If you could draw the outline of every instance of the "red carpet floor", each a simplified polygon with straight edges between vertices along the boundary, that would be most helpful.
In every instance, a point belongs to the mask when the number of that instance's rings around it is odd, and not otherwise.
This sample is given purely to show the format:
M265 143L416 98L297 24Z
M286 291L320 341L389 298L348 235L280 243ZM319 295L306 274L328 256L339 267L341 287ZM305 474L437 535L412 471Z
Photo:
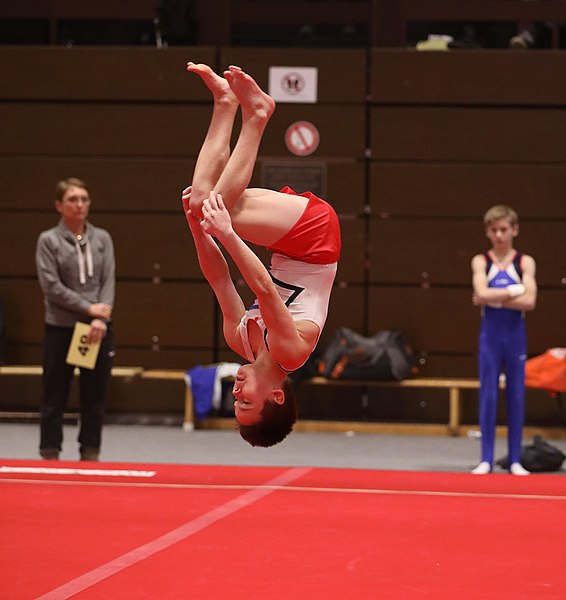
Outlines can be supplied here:
M0 598L13 600L77 598L83 600L181 599L218 600L251 598L264 600L343 599L496 599L563 600L566 596L566 478L554 475L534 475L524 478L507 475L474 476L462 474L324 469L120 464L0 460L0 529L2 548L0 555Z

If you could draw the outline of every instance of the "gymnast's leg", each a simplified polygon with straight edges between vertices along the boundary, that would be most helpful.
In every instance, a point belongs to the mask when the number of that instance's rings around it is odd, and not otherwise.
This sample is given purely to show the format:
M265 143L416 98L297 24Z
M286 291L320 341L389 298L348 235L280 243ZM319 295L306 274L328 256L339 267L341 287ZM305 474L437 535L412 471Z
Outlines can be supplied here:
M198 156L192 181L192 191L190 195L190 207L193 213L200 217L202 216L201 206L203 201L214 188L230 157L230 142L236 113L239 105L238 100L229 85L227 80L213 72L208 65L189 62L187 66L188 71L199 75L212 94L214 99L213 113L206 136Z
M237 142L231 155L214 188L215 192L221 194L227 208L231 211L241 198L250 182L263 134L271 116L275 109L275 102L271 97L261 90L253 78L237 67L231 66L224 74L227 81L242 110L242 127Z
M471 472L475 474L486 474L491 472L493 464L497 410L499 390L500 358L494 343L490 343L486 335L480 335L479 360L480 390L479 421L481 433L481 463Z
M516 475L526 475L530 473L521 465L522 443L522 433L524 424L525 402L525 370L526 348L526 335L522 332L508 345L505 358L506 364L506 395L508 422L508 445L510 472Z

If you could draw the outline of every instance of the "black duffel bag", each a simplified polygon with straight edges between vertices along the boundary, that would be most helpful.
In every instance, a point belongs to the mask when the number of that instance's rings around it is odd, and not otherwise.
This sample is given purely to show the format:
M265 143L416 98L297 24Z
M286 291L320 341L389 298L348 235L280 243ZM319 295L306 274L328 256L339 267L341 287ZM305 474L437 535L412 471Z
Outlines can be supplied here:
M318 374L331 379L399 381L413 376L416 372L416 362L413 350L405 342L399 329L382 330L370 337L366 337L346 327L342 327L336 330L333 337L318 359Z
M531 472L551 472L559 470L566 457L562 451L545 440L539 435L535 435L532 444L522 446L521 463L524 468ZM509 462L508 455L497 460L496 464L504 469L509 469Z

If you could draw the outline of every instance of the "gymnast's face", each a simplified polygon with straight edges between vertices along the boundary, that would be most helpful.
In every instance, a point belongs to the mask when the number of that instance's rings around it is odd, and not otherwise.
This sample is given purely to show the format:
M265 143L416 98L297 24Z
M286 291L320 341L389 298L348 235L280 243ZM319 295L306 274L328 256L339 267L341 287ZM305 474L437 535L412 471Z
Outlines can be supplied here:
M494 248L505 248L512 247L513 242L513 238L517 236L519 229L517 224L513 225L509 218L502 218L491 222L486 227L486 235L491 242Z
M238 370L233 388L235 415L237 421L243 425L251 425L258 422L261 417L261 413L265 405L268 400L276 400L272 383L264 377L260 376L253 364L248 364L243 366Z

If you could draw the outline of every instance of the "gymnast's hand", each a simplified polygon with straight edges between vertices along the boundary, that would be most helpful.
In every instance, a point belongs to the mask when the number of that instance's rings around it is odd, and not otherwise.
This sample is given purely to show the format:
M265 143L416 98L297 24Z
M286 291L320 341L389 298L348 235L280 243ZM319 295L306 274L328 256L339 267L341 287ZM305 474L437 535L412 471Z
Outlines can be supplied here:
M204 200L203 205L203 219L201 222L202 229L207 233L215 237L220 238L233 232L231 217L223 202L221 195L210 191L209 198Z

